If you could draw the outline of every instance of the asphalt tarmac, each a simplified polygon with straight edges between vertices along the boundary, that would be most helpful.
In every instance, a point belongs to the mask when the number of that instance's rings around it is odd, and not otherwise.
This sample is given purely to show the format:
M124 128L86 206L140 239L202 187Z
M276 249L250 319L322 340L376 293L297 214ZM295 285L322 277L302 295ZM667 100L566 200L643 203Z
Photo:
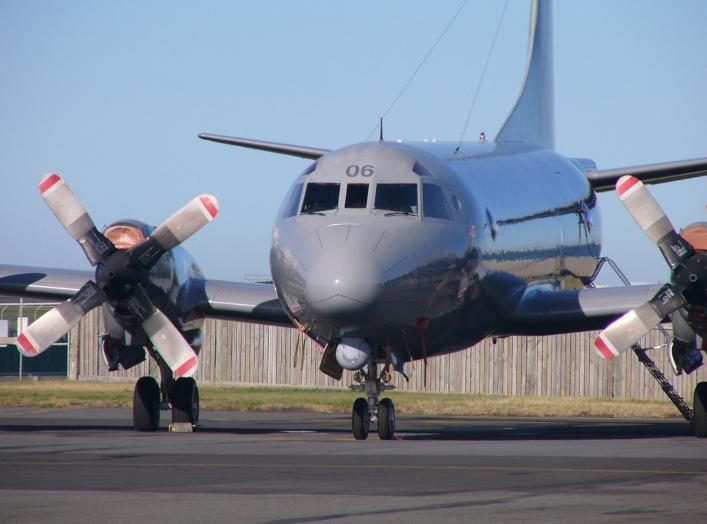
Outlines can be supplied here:
M202 427L198 433L168 433L165 429L153 434L133 432L129 409L46 409L0 408L0 523L53 522L260 522L264 523L363 522L427 523L432 522L702 522L707 506L707 441L691 437L691 428L683 421L485 418L398 416L397 440L381 442L373 431L367 441L355 441L350 434L350 418L340 414L202 412Z

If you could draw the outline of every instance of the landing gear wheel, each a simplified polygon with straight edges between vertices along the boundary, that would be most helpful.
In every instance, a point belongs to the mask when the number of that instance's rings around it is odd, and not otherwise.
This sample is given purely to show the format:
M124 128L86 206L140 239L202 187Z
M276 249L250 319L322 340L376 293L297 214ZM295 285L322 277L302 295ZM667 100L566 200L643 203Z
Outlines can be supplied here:
M154 431L158 429L160 418L160 388L158 382L152 377L147 376L139 378L135 386L133 400L133 421L135 430L140 431Z
M393 439L395 430L395 410L393 401L389 398L385 398L380 401L378 411L378 432L380 440L389 440Z
M707 437L707 382L701 382L697 384L694 392L693 405L694 414L693 423L693 430L696 437L703 438Z
M370 416L368 403L365 398L357 398L353 404L352 415L352 433L356 440L364 440L368 437L370 420Z
M171 390L170 397L172 408L172 423L191 423L194 428L198 425L199 415L199 394L196 382L192 377L182 377L175 382Z

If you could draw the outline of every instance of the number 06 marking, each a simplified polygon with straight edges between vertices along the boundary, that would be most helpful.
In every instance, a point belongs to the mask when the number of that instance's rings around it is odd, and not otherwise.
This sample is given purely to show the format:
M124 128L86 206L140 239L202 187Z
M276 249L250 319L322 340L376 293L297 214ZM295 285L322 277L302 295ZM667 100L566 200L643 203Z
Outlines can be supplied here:
M346 175L349 177L355 177L359 175L366 177L371 177L374 173L374 165L365 165L361 166L357 165L349 165L346 169Z

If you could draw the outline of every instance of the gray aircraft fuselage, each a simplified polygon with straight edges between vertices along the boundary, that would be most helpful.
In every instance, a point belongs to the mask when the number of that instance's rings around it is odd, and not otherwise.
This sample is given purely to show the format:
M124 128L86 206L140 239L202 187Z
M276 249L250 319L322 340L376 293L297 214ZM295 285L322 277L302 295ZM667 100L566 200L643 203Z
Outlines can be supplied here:
M295 180L278 215L272 236L271 272L279 297L288 314L315 339L334 343L343 338L364 340L373 348L388 347L403 361L451 352L470 346L490 335L501 334L504 316L509 314L529 286L543 286L554 289L581 287L594 273L601 247L600 234L601 225L595 195L579 166L553 151L518 144L466 143L456 155L455 144L440 142L413 143L383 142L352 145L322 156Z

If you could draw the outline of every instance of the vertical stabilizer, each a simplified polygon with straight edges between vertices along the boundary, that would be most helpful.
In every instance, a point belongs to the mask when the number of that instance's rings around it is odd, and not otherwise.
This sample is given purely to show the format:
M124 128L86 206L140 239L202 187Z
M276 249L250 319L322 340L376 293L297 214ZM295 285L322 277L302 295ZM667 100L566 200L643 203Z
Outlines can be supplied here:
M554 90L553 67L552 6L551 0L532 0L528 57L524 81L519 97L513 109L503 125L496 138L497 143L519 142L554 149Z

